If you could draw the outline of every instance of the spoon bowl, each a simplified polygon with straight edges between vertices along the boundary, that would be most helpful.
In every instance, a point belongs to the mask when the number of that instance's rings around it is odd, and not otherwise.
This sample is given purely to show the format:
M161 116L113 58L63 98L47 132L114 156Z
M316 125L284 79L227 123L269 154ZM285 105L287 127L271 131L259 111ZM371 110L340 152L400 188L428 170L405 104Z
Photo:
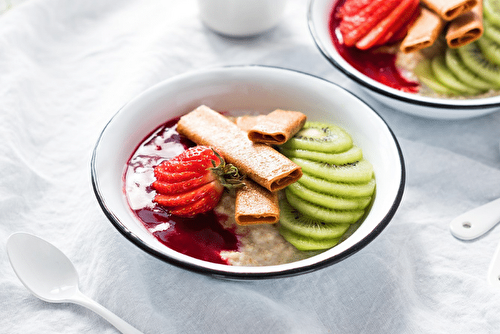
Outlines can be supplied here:
M71 261L67 258L65 254L52 244L36 236L26 233L15 233L8 238L7 245L7 252L11 265L19 279L30 292L37 297L45 301L55 303L74 303L86 307L100 315L123 333L142 333L136 329L113 313L80 292L78 285L79 280L77 271Z
M60 251L51 244L44 240L35 236L24 233L16 233L11 236L7 243L7 250L10 262L16 274L24 285L37 297L48 302L65 302L73 296L74 296L78 289L78 275L76 269L68 258ZM43 257L43 261L39 260Z

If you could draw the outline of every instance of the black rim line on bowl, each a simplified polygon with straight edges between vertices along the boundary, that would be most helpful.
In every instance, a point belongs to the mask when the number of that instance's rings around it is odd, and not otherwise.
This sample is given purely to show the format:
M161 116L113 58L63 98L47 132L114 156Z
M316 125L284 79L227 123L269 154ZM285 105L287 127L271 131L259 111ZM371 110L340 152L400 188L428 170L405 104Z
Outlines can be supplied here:
M342 66L326 51L324 46L320 43L318 35L315 30L312 18L312 7L315 0L309 0L308 12L307 17L308 27L311 35L316 46L326 59L346 76L361 85L379 94L404 102L421 106L438 108L443 109L478 109L500 107L500 101L498 102L478 104L469 104L465 105L461 104L454 104L451 102L443 102L439 103L430 101L425 101L417 100L395 94L390 91L379 88L360 78L352 73ZM392 89L394 88L387 87L387 89ZM455 100L459 102L463 100ZM354 68L353 71L357 71Z
M320 77L305 72L274 66L248 64L250 65L235 65L212 67L205 69L209 70L237 68L249 68L253 67L273 69L294 72L300 74L309 76L335 86L356 97L360 102L364 104L379 117L389 131L393 139L397 149L401 166L401 178L398 191L390 209L377 226L376 228L349 249L342 252L322 261L303 267L293 268L281 271L265 272L230 272L200 266L170 257L151 248L138 237L123 225L117 217L108 209L99 189L97 174L95 168L95 161L99 144L106 130L113 120L120 112L131 100L122 106L111 118L101 132L92 153L91 162L91 177L93 190L99 205L108 219L121 234L145 252L171 264L191 271L219 278L230 278L247 280L277 278L284 277L289 277L314 271L336 263L349 257L357 252L366 246L380 234L390 222L397 210L401 202L404 190L406 179L406 175L404 159L400 146L393 132L384 119L369 105L355 94L340 86L335 83ZM188 75L197 71L190 71L183 75ZM175 76L165 80L175 79ZM156 86L154 85L144 91Z

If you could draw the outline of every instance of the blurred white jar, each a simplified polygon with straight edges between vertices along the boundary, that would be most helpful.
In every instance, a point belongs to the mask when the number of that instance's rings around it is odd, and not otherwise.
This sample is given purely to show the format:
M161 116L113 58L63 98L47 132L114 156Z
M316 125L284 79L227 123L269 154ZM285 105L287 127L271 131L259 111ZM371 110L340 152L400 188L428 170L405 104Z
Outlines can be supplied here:
M287 0L198 0L200 15L202 21L211 29L223 35L234 37L248 37L257 35L266 31L276 26L282 18L285 10Z

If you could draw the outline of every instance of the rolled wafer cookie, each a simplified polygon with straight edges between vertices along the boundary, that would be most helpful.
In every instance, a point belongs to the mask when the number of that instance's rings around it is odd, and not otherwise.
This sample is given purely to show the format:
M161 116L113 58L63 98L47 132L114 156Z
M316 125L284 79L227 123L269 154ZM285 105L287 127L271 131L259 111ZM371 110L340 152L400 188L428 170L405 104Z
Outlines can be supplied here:
M245 182L245 186L237 189L236 193L235 208L235 220L240 225L271 224L277 223L279 220L280 212L277 192L271 192L252 181L247 179Z
M296 111L282 110L278 109L258 119L256 123L248 132L248 138L255 143L263 143L271 145L279 145L283 144L300 130L306 121L307 117L303 113Z
M450 22L445 36L447 43L450 48L458 48L479 39L482 35L484 30L483 25L483 20L482 3L480 0L472 9L472 10L459 16L451 22Z
M420 15L415 22L410 28L406 36L400 46L400 50L405 53L411 53L431 46L436 40L442 31L446 22L435 13L423 7L422 6Z
M244 131L247 132L249 131L263 119L267 116L265 115L242 115L244 116L240 116L235 119L235 122L238 127L239 128Z
M480 1L476 0L422 0L420 1L430 9L436 13L442 18L447 21L450 21L456 18L462 14L470 11Z
M181 117L177 125L177 131L199 145L204 145L212 147L222 155L228 163L235 165L240 172L270 191L277 191L298 180L302 175L301 168L276 150L266 144L254 143L248 139L247 133L239 128L236 124L219 113L203 105Z

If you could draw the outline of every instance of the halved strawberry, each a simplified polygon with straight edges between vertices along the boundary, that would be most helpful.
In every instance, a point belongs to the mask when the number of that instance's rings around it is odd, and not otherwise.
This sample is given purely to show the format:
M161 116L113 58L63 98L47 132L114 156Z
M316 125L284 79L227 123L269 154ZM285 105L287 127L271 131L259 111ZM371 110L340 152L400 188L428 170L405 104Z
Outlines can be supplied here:
M212 210L218 203L222 195L224 188L235 188L243 185L241 177L236 167L230 164L226 164L223 158L214 149L204 146L195 146L185 151L171 160L164 161L154 168L156 181L152 183L152 188L156 190L155 202L169 210L171 214L187 217Z
M386 36L385 40L381 41L382 44L392 44L399 41L403 40L407 34L410 28L418 18L420 16L421 10L421 6L417 5L410 17L405 21L402 22L404 22L399 29L392 34L388 34L388 36ZM416 2L419 3L419 1Z
M381 45L386 37L386 35L391 35L400 29L402 23L406 22L411 16L416 7L420 4L418 0L402 0L399 5L387 15L387 17L383 19L355 44L358 49L365 50L377 45Z
M346 46L353 46L381 21L395 8L397 7L401 0L373 0L370 4L362 8L361 10L350 15L344 15L339 25L339 29L342 36L343 42Z

